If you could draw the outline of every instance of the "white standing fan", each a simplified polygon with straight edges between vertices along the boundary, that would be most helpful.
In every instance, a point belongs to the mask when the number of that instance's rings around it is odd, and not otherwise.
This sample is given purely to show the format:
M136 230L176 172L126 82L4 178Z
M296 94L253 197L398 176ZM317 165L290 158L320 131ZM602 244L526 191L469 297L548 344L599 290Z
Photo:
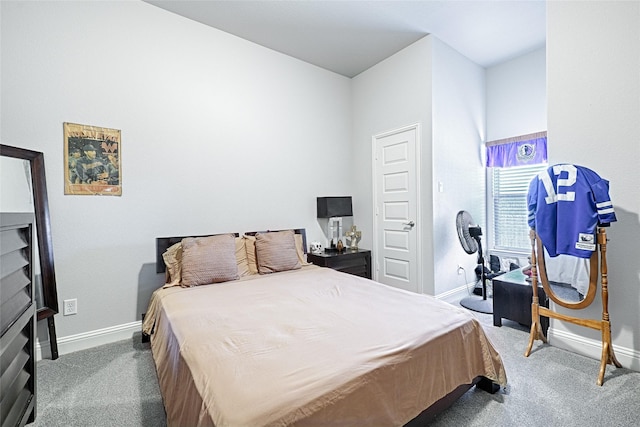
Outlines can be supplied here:
M470 214L466 211L459 211L456 217L456 226L460 243L467 254L479 253L477 259L478 265L475 272L479 272L479 278L481 282L482 290L481 296L471 296L461 299L460 304L464 307L474 311L491 314L493 313L493 300L487 298L486 280L481 241L482 232L481 227L476 224Z

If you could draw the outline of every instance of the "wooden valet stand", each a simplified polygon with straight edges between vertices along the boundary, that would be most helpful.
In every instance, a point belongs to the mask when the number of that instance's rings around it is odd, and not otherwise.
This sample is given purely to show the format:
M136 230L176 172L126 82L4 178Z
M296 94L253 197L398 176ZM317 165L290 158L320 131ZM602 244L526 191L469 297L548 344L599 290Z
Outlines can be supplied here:
M532 249L531 262L531 274L533 295L532 300L532 322L528 346L524 355L529 357L535 340L547 341L542 331L540 316L561 320L601 331L602 341L602 349L601 362L597 381L597 385L602 385L607 364L612 364L619 368L622 366L615 356L611 340L611 330L608 309L608 283L606 253L607 240L605 228L599 227L597 231L597 244L600 254L600 267L598 263L598 250L594 251L590 259L590 275L588 292L581 301L574 303L558 297L554 292L547 277L542 241L534 230L530 230L530 236ZM590 305L594 300L597 289L598 276L600 275L602 299L602 320L580 318L560 313L539 305L537 281L539 276L546 294L557 304L563 307L571 309L582 309Z

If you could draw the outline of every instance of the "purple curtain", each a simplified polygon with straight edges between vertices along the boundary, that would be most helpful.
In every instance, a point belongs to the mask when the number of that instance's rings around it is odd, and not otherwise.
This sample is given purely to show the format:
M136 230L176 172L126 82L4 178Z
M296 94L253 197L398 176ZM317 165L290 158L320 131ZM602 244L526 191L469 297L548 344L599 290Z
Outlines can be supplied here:
M547 162L547 139L546 132L532 135L525 138L521 137L487 143L487 150L486 167L508 167L529 165L533 165Z

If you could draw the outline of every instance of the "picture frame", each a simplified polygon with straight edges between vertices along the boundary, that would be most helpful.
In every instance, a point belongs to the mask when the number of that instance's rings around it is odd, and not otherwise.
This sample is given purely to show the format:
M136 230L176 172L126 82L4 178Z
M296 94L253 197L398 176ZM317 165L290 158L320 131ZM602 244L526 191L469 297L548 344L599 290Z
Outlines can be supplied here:
M99 195L122 196L121 141L121 130L63 122L64 138L65 183L64 190L64 195Z

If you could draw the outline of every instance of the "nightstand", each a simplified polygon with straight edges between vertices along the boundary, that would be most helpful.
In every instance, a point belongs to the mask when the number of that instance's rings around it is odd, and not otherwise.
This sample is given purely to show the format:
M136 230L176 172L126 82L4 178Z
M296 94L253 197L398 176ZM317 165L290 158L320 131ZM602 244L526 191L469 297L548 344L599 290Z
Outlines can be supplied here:
M336 252L308 253L307 260L317 266L326 267L343 272L371 279L371 251L363 249L354 250L346 248L340 253Z

